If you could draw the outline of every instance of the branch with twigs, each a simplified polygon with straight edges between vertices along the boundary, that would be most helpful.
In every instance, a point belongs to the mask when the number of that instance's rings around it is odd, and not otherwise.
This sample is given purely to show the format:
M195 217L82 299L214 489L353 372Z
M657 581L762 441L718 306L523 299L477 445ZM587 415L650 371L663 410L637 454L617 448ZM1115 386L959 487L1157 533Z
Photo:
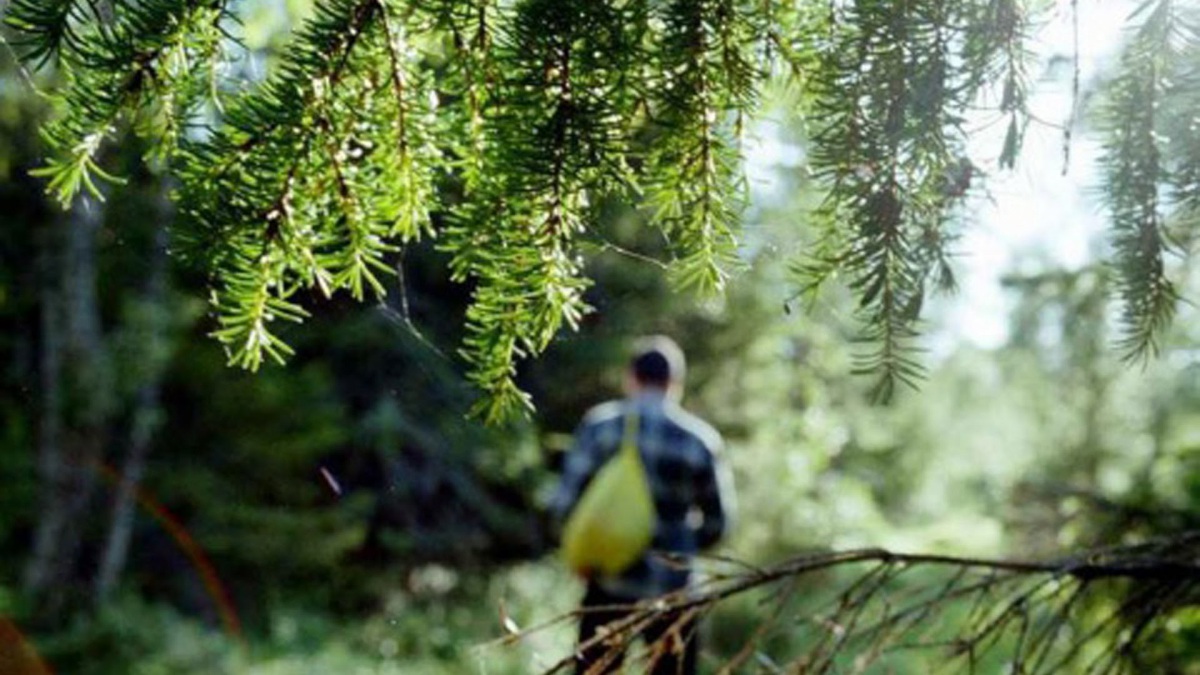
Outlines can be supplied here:
M648 668L665 654L682 648L680 633L691 621L711 615L733 598L757 599L756 612L762 617L730 656L714 664L716 672L785 672L790 673L889 672L902 660L922 659L923 665L946 672L1087 673L1139 672L1142 647L1160 643L1175 611L1200 600L1200 531L1169 539L1091 551L1046 561L1003 560L945 555L899 553L877 548L805 554L764 568L721 557L705 558L710 574L690 589L625 606L581 609L523 630L506 621L507 636L481 646L485 649L514 645L533 634L580 619L587 612L620 609L630 612L576 649L580 651L603 647L610 661L629 648L646 629L667 619L674 622L663 638L638 653L634 669ZM570 671L576 659L573 652L544 669L545 675Z

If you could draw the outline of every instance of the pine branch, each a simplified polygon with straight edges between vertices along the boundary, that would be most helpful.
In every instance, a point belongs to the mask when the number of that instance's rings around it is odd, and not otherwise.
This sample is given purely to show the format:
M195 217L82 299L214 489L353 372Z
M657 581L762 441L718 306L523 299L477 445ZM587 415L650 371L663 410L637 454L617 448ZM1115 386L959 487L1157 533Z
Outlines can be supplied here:
M208 264L221 285L213 297L221 328L213 334L230 348L231 362L254 370L262 363L264 353L278 360L288 353L268 326L279 318L298 322L305 314L288 298L304 287L316 286L327 294L341 287L362 299L366 287L382 292L376 273L388 270L381 257L393 248L383 238L395 223L382 220L355 193L360 177L350 178L349 162L366 156L364 147L349 147L348 132L360 118L369 75L357 71L356 49L378 35L383 5L375 0L331 0L320 4L290 50L277 75L259 89L235 101L227 110L226 124L208 140L185 144L182 160L183 187L180 195L191 255Z
M1020 87L1019 45L1024 33L1018 7L1007 0L956 3L939 0L908 0L901 2L866 1L834 8L828 24L831 35L821 51L821 65L813 84L815 91L811 161L816 174L828 187L828 197L818 213L821 230L820 244L807 261L794 266L807 293L813 292L836 273L845 274L858 299L863 341L872 346L859 357L856 372L876 376L871 395L882 402L890 399L900 384L915 386L924 374L914 344L926 294L934 290L951 291L956 287L951 259L959 206L970 196L977 167L964 157L966 112L999 75L1006 81L1001 110L1015 119L1025 110ZM1015 157L1019 139L1008 140L1005 155Z
M680 247L680 257L672 271L678 287L706 293L720 292L738 261L736 245L745 187L739 173L740 157L731 126L741 114L753 107L761 74L748 53L759 35L738 3L727 0L679 1L664 4L657 17L666 27L652 57L659 79L655 81L649 96L657 137L647 162L645 186L653 221Z
M869 549L808 554L763 568L717 557L708 562L711 571L705 585L629 607L630 613L578 650L603 646L611 655L627 649L645 627L672 616L680 623L707 615L732 598L752 598L765 609L760 624L733 659L723 664L720 673L732 672L751 655L783 672L832 672L839 664L852 663L860 670L889 670L903 665L906 654L923 653L952 673L1001 660L1018 672L1048 674L1076 668L1083 672L1135 672L1138 649L1155 643L1168 629L1173 615L1195 603L1200 567L1195 564L1199 536L1188 533L1173 539L1088 552L1047 561L1002 560ZM480 649L492 649L516 643L552 626L579 618L584 609L508 635ZM796 646L790 652L764 645L768 637L789 637L798 631L808 638L781 641ZM650 644L636 667L642 667L671 645ZM574 652L543 670L547 675L572 668Z
M65 52L75 51L85 42L78 33L77 25L85 21L83 3L79 0L12 0L7 10L4 22L16 31L19 37L14 41L24 60L38 69L59 57Z
M63 13L63 39L77 42L70 51L62 52L61 66L66 81L56 104L61 115L42 131L47 143L58 154L34 174L48 178L47 188L66 209L83 189L96 198L103 199L96 178L112 182L119 180L99 167L97 156L124 116L138 123L143 136L151 141L159 158L170 154L185 122L205 93L205 73L215 66L223 37L219 24L227 17L224 0L208 0L199 4L188 0L150 0L115 6L110 22L95 20L70 28L75 13L69 4ZM36 44L31 59L51 48L50 42ZM60 53L62 44L54 43L54 53ZM44 28L47 35L56 29Z
M625 116L614 90L630 44L623 11L599 3L535 0L516 4L507 30L497 36L498 103L483 112L488 131L484 152L478 159L484 171L467 174L468 204L456 211L454 224L447 230L445 248L456 253L452 266L459 278L478 281L467 316L468 335L462 352L471 367L469 378L488 394L474 412L494 422L530 404L514 383L516 360L543 351L563 326L575 327L586 309L581 293L587 286L573 242L586 226L584 208L589 193L603 194L627 183ZM488 178L483 175L491 167L509 167Z
M1118 74L1109 87L1109 101L1104 115L1106 135L1101 164L1104 169L1104 196L1112 221L1111 225L1116 291L1122 305L1121 319L1124 335L1118 344L1128 360L1141 360L1158 352L1160 335L1173 317L1178 294L1166 273L1165 257L1169 249L1163 234L1159 184L1164 176L1159 128L1161 122L1158 111L1165 84L1166 59L1175 17L1170 0L1151 0L1138 11L1146 17L1122 55Z

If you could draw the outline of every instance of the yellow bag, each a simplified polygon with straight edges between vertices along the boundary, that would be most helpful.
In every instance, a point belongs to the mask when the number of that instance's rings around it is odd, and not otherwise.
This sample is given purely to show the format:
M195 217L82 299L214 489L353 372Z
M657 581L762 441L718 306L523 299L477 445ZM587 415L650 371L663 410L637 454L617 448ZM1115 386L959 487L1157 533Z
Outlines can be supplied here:
M656 516L649 483L636 443L638 421L636 411L630 411L626 416L626 423L621 445L616 455L600 468L573 509L564 527L562 541L562 552L567 565L578 574L589 577L598 572L608 576L618 574L634 563L648 548L653 538Z

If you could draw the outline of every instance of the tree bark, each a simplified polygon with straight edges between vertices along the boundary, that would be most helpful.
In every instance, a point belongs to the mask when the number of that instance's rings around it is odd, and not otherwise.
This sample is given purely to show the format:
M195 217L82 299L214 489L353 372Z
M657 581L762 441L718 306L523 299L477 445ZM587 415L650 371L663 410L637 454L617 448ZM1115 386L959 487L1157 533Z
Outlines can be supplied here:
M69 215L50 225L42 254L44 274L40 296L42 333L40 363L42 388L37 465L40 493L39 517L35 529L33 551L25 572L25 590L46 620L57 616L74 593L87 517L96 486L95 474L102 458L113 393L103 337L97 288L97 238L103 221L99 205L82 199Z
M37 596L48 586L64 522L62 511L50 507L56 501L53 488L61 482L63 456L61 446L62 410L61 380L62 358L61 293L59 287L61 260L61 228L52 225L42 228L39 239L38 272L38 297L41 333L38 364L40 395L37 425L37 453L36 468L40 489L40 515L35 532L32 553L25 572L24 589L29 596Z

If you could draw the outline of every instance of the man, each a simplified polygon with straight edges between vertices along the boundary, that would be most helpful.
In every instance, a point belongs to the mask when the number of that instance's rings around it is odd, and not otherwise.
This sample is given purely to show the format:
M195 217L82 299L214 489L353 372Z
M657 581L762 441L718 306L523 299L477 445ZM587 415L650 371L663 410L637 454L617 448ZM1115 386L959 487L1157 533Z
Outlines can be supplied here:
M635 602L687 588L691 579L690 566L692 555L715 544L726 531L731 499L719 458L722 439L712 427L679 407L685 367L682 350L669 338L658 336L639 341L625 377L626 399L598 405L585 416L565 461L562 479L550 506L562 524L594 475L618 451L625 428L625 414L637 410L637 444L653 497L657 521L651 549L620 575L589 579L582 605L577 673L618 671L622 657L600 643L585 648L602 626L629 616ZM671 647L659 652L652 673L689 675L695 672L697 649L694 621L668 613L641 632L647 643Z

